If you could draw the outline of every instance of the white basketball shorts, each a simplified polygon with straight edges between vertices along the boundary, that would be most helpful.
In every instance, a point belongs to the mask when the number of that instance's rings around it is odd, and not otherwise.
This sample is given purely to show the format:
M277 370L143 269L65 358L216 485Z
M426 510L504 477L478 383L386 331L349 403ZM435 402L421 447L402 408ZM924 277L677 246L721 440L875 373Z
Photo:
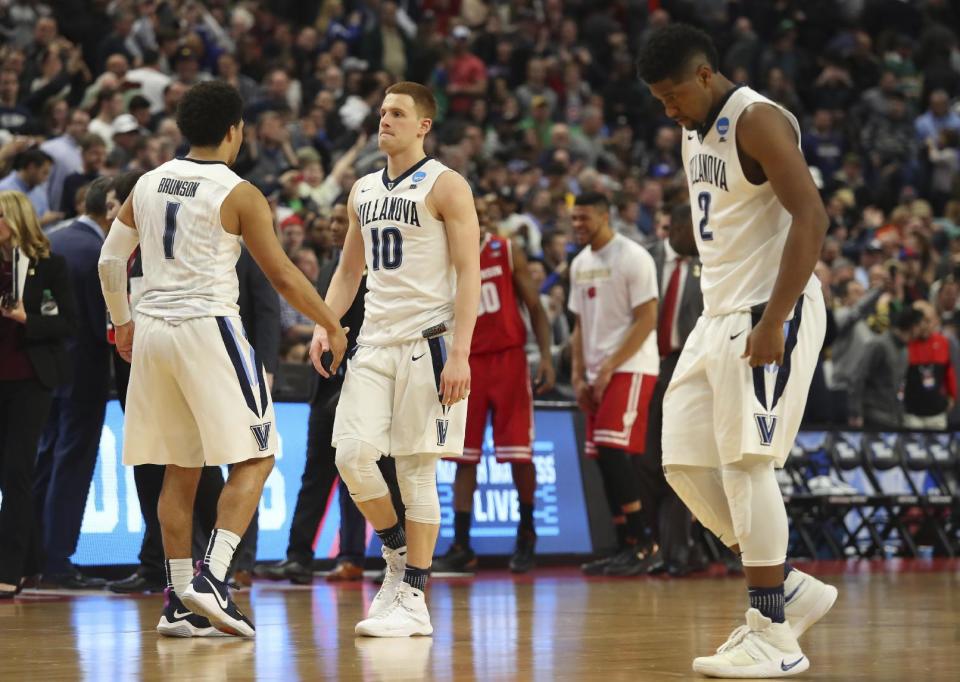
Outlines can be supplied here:
M349 362L336 413L332 442L334 446L342 439L357 439L375 447L380 453L396 457L427 453L448 456L462 456L467 413L467 401L463 400L450 407L443 407L438 395L441 372L446 361L446 343L443 336L429 340L423 339L391 346L359 346Z
M711 467L737 462L745 455L769 455L780 468L790 453L801 422L812 377L821 351L826 325L824 301L819 288L809 287L797 303L791 318L785 325L785 354L783 364L754 368L743 357L747 335L759 319L761 311L747 311L712 317L701 317L687 340L664 398L663 463Z
M137 314L125 417L123 459L126 465L151 464L197 467L234 463L275 454L277 449L274 409L262 373L262 367L246 338L240 317L200 317L173 324L158 318Z

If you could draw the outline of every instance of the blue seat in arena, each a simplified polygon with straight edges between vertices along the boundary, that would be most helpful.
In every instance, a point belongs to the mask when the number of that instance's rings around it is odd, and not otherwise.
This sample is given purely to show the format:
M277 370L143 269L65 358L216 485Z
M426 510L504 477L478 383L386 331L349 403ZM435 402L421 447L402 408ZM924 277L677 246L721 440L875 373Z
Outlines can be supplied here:
M866 557L883 554L885 543L879 529L884 527L889 516L887 501L877 488L867 466L864 446L865 434L854 431L842 431L832 434L828 447L831 477L846 487L852 494L829 494L825 496L825 503L832 519L837 523L843 532L842 545L845 554Z
M777 473L791 523L791 538L790 557L802 556L812 558L844 558L842 542L845 533L839 528L833 515L826 507L825 496L834 491L836 486L831 485L829 446L831 435L828 431L800 431L784 468Z

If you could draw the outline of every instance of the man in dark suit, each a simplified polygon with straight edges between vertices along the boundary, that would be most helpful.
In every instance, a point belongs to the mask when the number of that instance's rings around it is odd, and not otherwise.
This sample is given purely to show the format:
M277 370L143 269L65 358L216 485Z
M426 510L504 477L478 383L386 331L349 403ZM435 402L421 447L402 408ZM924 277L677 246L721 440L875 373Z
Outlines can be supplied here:
M663 399L685 342L703 311L703 302L700 284L700 265L694 238L689 204L683 203L671 209L669 231L666 239L657 242L649 249L657 268L661 305L659 309L657 330L660 355L660 371L649 409L646 454L636 459L641 485L641 503L660 549L650 565L653 573L667 572L679 576L699 567L699 556L691 562L690 514L663 476L661 439L663 415L662 409Z
M111 347L108 342L106 309L100 288L97 265L102 244L119 207L109 178L101 178L92 183L86 196L85 213L72 225L54 234L51 239L52 252L65 257L77 304L77 332L67 339L66 345L74 370L74 380L56 389L50 416L40 442L35 476L34 495L41 526L42 545L45 555L42 586L76 589L99 589L106 581L85 576L69 561L76 549L88 494L95 467L109 392Z
M343 362L337 375L321 382L316 378L311 394L308 426L306 463L291 524L286 560L258 570L258 575L274 580L290 579L293 583L306 584L312 582L313 542L338 474L335 464L335 449L331 446L334 417L347 364ZM332 207L330 227L335 250L332 258L321 268L318 280L318 290L325 295L338 265L348 225L347 205L341 201ZM366 291L366 279L364 276L354 301L339 323L347 329L348 348L354 348L364 318L364 298ZM392 491L396 488L396 472L384 471L384 464L393 462L392 458L383 458L378 462ZM365 524L361 514L359 523Z

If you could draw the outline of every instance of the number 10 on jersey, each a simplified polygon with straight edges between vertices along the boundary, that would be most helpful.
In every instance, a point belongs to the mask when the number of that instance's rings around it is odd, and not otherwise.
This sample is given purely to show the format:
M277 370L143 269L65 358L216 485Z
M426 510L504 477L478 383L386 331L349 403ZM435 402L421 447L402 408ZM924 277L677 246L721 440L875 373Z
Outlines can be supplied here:
M389 270L399 268L402 263L402 234L398 228L390 226L382 229L376 228L371 228L372 256L372 270L377 271L382 267Z

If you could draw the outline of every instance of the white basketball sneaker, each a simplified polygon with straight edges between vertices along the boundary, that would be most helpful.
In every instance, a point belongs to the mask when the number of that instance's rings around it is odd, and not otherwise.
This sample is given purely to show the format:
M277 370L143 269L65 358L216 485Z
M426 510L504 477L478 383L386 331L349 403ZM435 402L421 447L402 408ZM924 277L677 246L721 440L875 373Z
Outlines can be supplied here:
M838 596L838 589L794 568L786 577L784 583L784 607L785 616L796 638L800 637L832 608Z
M692 670L709 677L726 678L777 678L793 676L809 669L809 660L802 652L788 623L774 623L753 607L746 611L747 624L737 628L713 656L695 658Z
M382 555L386 563L386 571L384 580L378 592L368 608L367 618L373 618L390 607L394 600L405 573L407 550L405 546L395 550L382 546Z
M355 634L372 637L408 637L418 635L431 635L433 630L423 592L402 581L398 588L393 602L384 610L373 617L367 618L356 625Z

